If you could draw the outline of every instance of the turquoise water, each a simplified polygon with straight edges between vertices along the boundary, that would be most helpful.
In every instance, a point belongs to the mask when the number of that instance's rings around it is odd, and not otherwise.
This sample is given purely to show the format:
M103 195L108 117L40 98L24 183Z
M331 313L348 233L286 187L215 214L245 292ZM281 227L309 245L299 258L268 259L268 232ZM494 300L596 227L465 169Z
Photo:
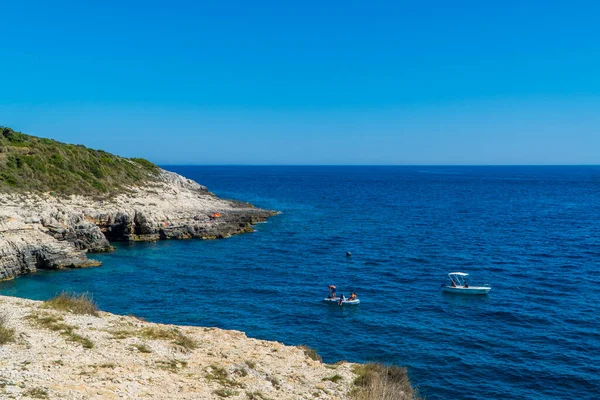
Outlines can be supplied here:
M220 196L246 200L284 213L256 227L257 232L217 241L176 241L118 246L116 252L94 256L105 264L97 269L42 272L0 284L0 293L43 300L63 290L91 291L102 309L118 313L139 315L152 321L210 326L247 331L248 336L315 347L325 360L378 361L407 365L412 381L428 399L518 399L597 398L600 386L600 167L169 167L206 185ZM470 297L442 294L439 288L447 273L457 270L472 273L472 283L489 283L494 287L488 296ZM340 307L321 303L329 284L337 285L339 293L357 292L361 305Z

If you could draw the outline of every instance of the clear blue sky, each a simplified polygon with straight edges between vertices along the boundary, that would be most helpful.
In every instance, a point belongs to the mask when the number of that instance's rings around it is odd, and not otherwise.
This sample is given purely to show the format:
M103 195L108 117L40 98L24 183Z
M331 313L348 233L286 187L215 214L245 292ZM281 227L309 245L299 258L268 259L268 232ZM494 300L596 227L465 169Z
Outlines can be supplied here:
M0 123L31 134L107 150L121 155L145 157L157 163L228 164L600 164L600 3L595 1L327 1L104 1L13 1L0 4L2 24L0 39Z

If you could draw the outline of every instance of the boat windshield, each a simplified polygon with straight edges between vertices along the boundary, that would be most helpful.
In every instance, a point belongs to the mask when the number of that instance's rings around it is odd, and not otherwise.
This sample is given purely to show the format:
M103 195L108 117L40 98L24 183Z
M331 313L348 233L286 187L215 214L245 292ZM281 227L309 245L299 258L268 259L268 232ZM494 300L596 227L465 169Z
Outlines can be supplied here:
M456 273L449 273L448 276L457 286L465 286L465 284L469 275L465 273L458 272Z

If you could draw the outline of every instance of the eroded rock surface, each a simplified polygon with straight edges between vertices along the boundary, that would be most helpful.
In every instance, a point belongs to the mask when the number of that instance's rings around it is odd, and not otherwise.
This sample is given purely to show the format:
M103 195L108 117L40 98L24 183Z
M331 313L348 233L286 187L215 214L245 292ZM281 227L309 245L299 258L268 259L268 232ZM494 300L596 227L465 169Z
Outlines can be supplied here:
M242 332L200 327L163 325L141 321L131 316L121 316L100 312L98 316L80 315L46 308L41 302L0 296L0 316L4 316L4 327L13 331L14 340L0 346L0 399L26 399L37 398L79 400L88 399L220 399L306 399L337 400L348 399L356 376L350 363L327 364L311 359L302 348L249 338Z
M160 179L141 187L130 187L121 194L110 199L94 198L82 195L65 198L56 197L51 194L0 194L0 280L7 279L42 268L88 267L99 264L87 258L87 253L111 250L110 241L151 241L163 239L186 239L191 238L214 239L251 231L253 224L264 221L275 213L271 211L255 208L250 204L218 198L203 186L178 174L162 170Z

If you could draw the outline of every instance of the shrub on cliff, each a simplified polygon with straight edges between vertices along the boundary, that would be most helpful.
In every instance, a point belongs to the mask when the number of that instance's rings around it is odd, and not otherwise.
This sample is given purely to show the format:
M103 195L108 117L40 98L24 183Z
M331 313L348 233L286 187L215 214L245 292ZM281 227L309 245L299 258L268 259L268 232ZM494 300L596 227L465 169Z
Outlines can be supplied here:
M1 345L14 341L15 333L14 329L10 328L7 327L8 317L5 315L0 315L0 345Z
M352 393L353 400L417 400L421 399L417 392L413 389L408 378L406 368L395 366L376 363L367 363L369 364L358 365L354 368L354 372L359 376L354 380L355 388Z
M97 306L90 294L88 292L80 294L65 292L62 293L45 302L45 307L56 309L62 311L69 311L75 314L84 314L96 316L98 315L98 311Z
M99 150L89 149L84 146L67 144L44 138L40 138L17 132L9 128L0 126L0 191L19 191L52 192L64 195L76 194L93 195L104 195L117 193L125 187L146 182L155 179L159 171L157 166L146 160L138 158L128 159Z

